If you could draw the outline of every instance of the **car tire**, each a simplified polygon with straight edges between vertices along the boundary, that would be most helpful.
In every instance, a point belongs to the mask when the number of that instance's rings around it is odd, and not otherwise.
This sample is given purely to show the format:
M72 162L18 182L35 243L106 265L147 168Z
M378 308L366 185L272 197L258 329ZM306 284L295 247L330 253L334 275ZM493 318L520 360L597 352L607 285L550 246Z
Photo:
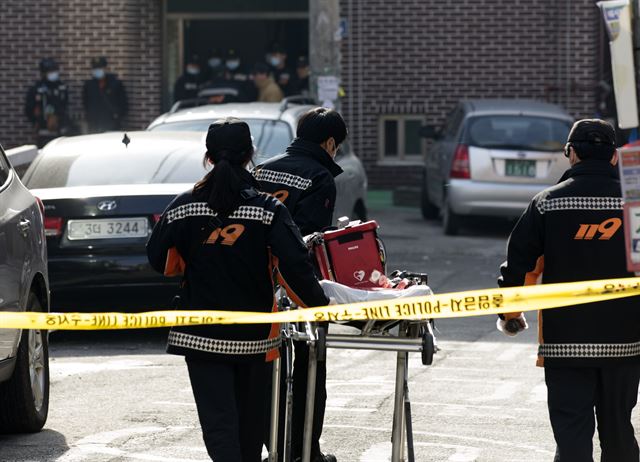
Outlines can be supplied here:
M367 211L366 207L363 202L359 200L355 205L353 211L353 217L354 217L363 222L367 221Z
M421 192L421 211L422 215L425 220L433 220L439 218L439 208L432 203L429 198L427 188L423 181Z
M460 215L452 211L447 197L445 194L442 210L442 219L444 234L446 235L453 236L458 235L461 224L462 218Z
M12 377L7 381L0 384L0 433L24 433L40 431L47 420L49 401L49 363L47 330L23 330L17 354L15 367ZM31 293L28 299L27 311L42 311L41 305L35 294Z

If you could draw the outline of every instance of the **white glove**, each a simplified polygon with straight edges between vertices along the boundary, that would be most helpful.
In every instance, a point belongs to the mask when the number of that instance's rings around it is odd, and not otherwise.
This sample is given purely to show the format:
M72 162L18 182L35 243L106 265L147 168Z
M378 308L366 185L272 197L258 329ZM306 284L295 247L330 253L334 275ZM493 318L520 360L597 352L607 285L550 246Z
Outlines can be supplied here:
M506 335L511 337L516 335L520 332L525 330L529 327L527 323L526 318L522 312L518 317L509 320L505 320L498 318L496 325L497 329L502 332Z

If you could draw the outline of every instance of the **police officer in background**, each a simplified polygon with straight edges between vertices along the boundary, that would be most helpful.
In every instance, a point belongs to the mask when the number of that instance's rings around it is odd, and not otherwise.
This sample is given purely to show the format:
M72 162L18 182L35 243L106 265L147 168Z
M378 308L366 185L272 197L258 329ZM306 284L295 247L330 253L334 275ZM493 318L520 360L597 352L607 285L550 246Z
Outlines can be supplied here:
M203 82L199 60L199 56L194 54L189 57L186 64L184 73L177 80L174 85L174 102L184 100L197 98L201 85Z
M226 78L239 92L238 101L244 102L253 101L257 98L257 91L253 83L249 73L245 67L242 59L235 49L229 49L226 55L225 62L225 72Z
M207 60L206 69L202 73L202 77L204 81L209 81L223 77L225 72L224 59L223 52L222 54L218 48L214 48L209 51Z
M546 310L539 313L539 336L538 365L544 367L550 419L557 446L555 462L592 461L593 436L596 420L602 453L601 462L638 462L640 456L631 421L631 414L637 400L640 375L640 313L638 296L579 305L575 307ZM540 276L542 284L634 276L626 268L621 189L616 167L617 159L615 130L607 122L596 119L585 119L574 123L564 151L571 165L558 184L537 194L514 228L509 239L507 259L501 268L500 287L508 287L535 284ZM506 314L498 320L498 329L513 336L527 327L523 313Z
M347 127L341 115L333 110L320 107L309 111L302 116L298 123L296 137L284 154L268 160L254 169L254 176L259 181L261 190L271 194L284 203L292 214L294 221L304 236L331 226L336 197L335 177L342 173L342 169L334 160L340 145L347 137ZM293 430L292 441L294 461L302 455L304 422L309 354L309 346L304 342L295 342L293 416ZM317 376L312 437L311 462L336 462L335 456L321 453L319 441L322 431L327 396L326 389L326 362L319 362L317 366ZM278 453L283 455L282 446L283 436L281 433ZM285 400L281 400L281 405L285 406Z
M235 50L229 50L224 60L222 60L220 67L215 71L212 70L211 78L201 86L198 96L206 98L209 104L218 104L234 102L245 101L246 86L248 81L248 75L244 73L240 66L241 62L240 57L236 54Z
M55 60L48 58L40 60L39 67L41 78L35 84L28 89L25 104L25 113L35 132L37 146L42 147L51 140L60 136L70 134L71 130L71 125L68 115L68 86L60 80L59 67Z
M122 127L122 120L128 112L128 103L126 91L122 82L115 74L107 72L107 61L105 57L99 57L91 60L91 70L92 78L84 82L83 91L83 103L89 132L93 133L118 130Z
M296 63L296 75L294 79L291 83L290 94L293 95L299 95L308 96L310 91L309 82L310 73L310 69L309 62L306 56L300 56Z
M303 307L325 305L329 302L313 273L307 250L287 208L276 199L257 191L258 184L246 168L254 153L249 126L239 119L227 118L215 122L209 128L206 141L205 161L215 167L192 189L180 195L171 203L154 229L147 246L149 261L156 270L167 275L183 274L181 309L202 309L269 312L276 310L271 270L274 266ZM267 362L276 358L281 339L278 324L213 325L173 327L169 334L167 352L185 357L207 451L214 462L260 462L263 436L269 404L268 385L271 381Z
M283 92L285 96L291 95L291 85L293 81L293 74L287 63L287 53L284 47L278 44L274 44L267 56L268 58L268 63L271 67L274 80Z

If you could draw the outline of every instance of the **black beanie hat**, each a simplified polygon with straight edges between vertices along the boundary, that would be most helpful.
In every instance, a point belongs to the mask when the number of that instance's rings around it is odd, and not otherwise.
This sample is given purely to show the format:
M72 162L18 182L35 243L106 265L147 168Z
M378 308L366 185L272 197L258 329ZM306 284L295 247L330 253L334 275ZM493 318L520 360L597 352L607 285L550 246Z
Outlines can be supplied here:
M239 119L231 117L218 120L213 123L209 127L206 139L206 146L209 153L213 155L218 152L227 151L241 153L253 148L250 129L247 123Z
M613 126L604 120L596 119L583 119L574 123L568 137L567 143L573 146L579 158L583 159L590 158L596 158L609 160L615 151L616 147L616 135Z

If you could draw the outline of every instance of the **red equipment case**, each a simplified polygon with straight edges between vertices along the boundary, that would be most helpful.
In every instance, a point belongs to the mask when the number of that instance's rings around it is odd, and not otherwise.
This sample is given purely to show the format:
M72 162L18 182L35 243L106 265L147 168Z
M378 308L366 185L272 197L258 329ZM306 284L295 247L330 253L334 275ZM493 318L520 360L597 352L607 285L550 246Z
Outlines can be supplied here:
M372 220L364 223L358 222L351 222L346 227L317 234L312 237L310 243L321 273L322 277L352 287L362 289L379 288L376 276L385 275L385 259L382 245L377 236L378 223Z

